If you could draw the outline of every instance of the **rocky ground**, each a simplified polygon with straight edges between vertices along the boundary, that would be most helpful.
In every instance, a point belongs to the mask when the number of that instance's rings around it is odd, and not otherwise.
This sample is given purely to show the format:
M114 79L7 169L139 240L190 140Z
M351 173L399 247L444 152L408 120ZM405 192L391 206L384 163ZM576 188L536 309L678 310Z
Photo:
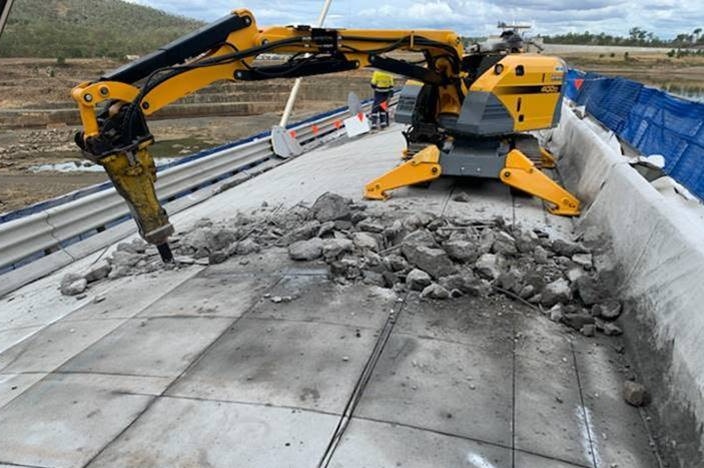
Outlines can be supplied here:
M617 275L603 250L605 246L597 232L589 232L578 242L550 238L549 234L539 229L525 230L507 226L501 218L489 223L458 217L442 217L425 212L403 217L392 217L387 211L371 205L356 203L332 193L325 193L310 207L299 205L287 210L265 205L251 213L241 213L234 219L218 223L203 218L191 232L177 234L171 240L176 262L164 266L155 248L138 239L132 242L119 244L115 252L83 275L69 274L61 281L62 294L81 296L94 282L196 264L218 264L233 256L246 255L273 247L286 247L291 259L302 262L322 260L328 265L330 278L342 285L360 282L394 290L398 294L415 291L428 300L448 300L465 295L477 296L502 295L530 306L556 322L562 323L586 336L593 336L598 332L612 336L622 334L616 322L621 312L621 302L612 294ZM289 301L291 297L271 297L272 301Z

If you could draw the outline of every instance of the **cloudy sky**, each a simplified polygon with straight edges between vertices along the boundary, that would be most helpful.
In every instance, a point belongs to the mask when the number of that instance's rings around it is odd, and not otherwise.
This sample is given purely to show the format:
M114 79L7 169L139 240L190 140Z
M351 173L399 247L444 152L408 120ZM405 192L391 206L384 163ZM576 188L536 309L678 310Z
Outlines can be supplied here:
M704 27L704 3L700 0L482 0L439 0L423 2L416 0L333 0L326 25L353 28L450 28L464 35L477 36L495 33L498 20L526 22L534 26L533 33L551 34L583 31L602 32L626 36L630 27L639 26L664 38L670 38L679 33L690 32L697 27ZM218 18L234 8L250 8L260 25L286 24L314 24L317 19L323 0L129 0L167 11L208 21Z

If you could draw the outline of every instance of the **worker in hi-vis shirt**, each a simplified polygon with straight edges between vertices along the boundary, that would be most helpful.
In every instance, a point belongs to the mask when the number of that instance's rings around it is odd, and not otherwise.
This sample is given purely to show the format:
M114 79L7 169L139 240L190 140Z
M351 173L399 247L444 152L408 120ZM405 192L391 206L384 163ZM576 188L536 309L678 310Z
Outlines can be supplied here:
M389 124L389 118L388 107L393 94L394 82L393 76L385 72L376 70L373 73L370 84L374 91L374 99L372 108L371 119L372 128L386 128Z

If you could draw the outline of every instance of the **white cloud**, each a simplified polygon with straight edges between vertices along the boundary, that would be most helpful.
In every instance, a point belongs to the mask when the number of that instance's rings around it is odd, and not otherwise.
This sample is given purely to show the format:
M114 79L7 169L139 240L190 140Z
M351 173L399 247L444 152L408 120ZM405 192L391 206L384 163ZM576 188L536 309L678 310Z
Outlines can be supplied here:
M629 29L638 26L667 38L704 26L704 11L699 0L566 0L436 0L432 1L374 0L333 0L327 25L339 27L401 29L432 28L451 29L463 35L483 35L495 33L497 21L520 21L534 24L534 33L553 34L577 31L605 32L610 34L627 35ZM210 21L225 15L234 8L249 8L260 25L287 24L312 24L316 21L322 5L322 0L187 0L129 0L182 15Z

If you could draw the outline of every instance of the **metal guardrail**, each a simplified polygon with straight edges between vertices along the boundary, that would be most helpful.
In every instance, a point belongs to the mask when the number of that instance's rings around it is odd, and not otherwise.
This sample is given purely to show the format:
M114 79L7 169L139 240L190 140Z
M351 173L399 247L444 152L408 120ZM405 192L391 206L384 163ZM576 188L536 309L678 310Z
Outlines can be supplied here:
M127 205L112 187L107 188L32 214L0 224L0 274L15 269L127 220L131 218ZM242 144L213 152L205 152L203 156L188 157L159 171L156 187L158 197L163 202L171 201L273 159L278 159L272 152L270 134L266 133ZM344 129L335 124L349 115L346 107L298 123L290 127L299 143L306 149L344 134ZM371 102L367 101L362 106L366 112L371 106Z

